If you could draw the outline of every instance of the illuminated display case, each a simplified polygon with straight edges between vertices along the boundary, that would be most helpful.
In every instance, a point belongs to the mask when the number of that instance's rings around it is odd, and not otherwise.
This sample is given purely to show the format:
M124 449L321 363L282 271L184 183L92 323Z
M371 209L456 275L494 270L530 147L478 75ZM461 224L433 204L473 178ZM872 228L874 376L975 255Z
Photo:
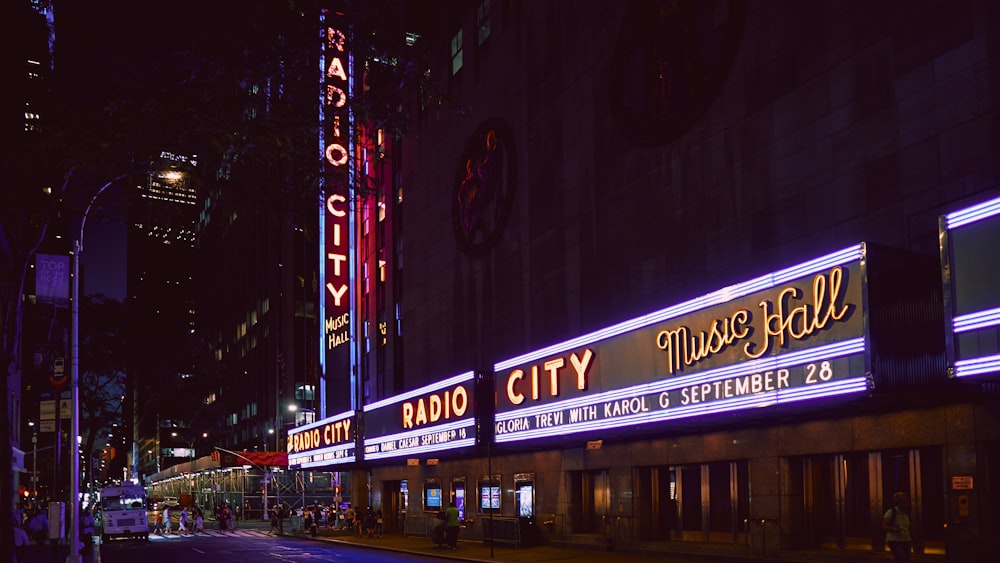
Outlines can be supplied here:
M987 379L996 380L1000 374L1000 261L983 258L994 256L1000 236L1000 197L946 214L940 221L941 255L946 315L948 370L949 376L955 378L975 377L980 380Z

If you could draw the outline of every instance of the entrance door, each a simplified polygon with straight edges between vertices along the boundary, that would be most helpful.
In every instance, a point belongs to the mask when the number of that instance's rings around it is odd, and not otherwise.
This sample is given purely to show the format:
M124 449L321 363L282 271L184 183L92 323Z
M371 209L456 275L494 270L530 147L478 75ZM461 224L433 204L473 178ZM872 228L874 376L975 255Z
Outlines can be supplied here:
M403 506L401 502L404 497L401 492L401 481L382 481L382 497L383 529L383 533L399 533L403 530L400 529L401 522L397 516Z
M571 473L573 532L578 533L607 533L605 526L611 516L610 509L610 480L607 470L577 471Z

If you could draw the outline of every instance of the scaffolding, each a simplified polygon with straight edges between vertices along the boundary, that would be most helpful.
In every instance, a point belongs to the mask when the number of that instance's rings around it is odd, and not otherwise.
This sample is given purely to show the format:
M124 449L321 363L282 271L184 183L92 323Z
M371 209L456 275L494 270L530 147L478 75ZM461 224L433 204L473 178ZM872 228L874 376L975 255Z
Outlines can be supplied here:
M240 519L266 519L265 508L280 503L295 511L311 504L330 504L334 502L334 478L332 473L327 472L292 470L285 468L267 468L250 465L223 467L215 460L207 457L171 467L150 477L147 483L148 495L153 506L158 509L163 499L176 498L181 506L197 506L209 514L227 504L235 511Z

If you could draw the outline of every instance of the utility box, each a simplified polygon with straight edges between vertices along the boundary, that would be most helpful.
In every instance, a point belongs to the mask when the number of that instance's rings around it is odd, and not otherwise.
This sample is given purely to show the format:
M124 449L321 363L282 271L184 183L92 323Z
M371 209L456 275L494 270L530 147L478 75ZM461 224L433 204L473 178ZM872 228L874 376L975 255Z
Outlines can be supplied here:
M48 505L48 520L49 524L48 535L48 539L61 539L64 537L65 523L65 502L50 502Z

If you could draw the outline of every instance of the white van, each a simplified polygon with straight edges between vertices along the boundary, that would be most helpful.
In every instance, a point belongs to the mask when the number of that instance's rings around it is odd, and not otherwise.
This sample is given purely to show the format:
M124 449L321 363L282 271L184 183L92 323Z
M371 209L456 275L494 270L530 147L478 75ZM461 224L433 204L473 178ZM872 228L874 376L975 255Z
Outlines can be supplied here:
M147 514L147 499L145 489L138 485L126 484L119 486L105 487L101 489L100 498L102 533L102 541L118 538L135 538L149 541L149 524Z

